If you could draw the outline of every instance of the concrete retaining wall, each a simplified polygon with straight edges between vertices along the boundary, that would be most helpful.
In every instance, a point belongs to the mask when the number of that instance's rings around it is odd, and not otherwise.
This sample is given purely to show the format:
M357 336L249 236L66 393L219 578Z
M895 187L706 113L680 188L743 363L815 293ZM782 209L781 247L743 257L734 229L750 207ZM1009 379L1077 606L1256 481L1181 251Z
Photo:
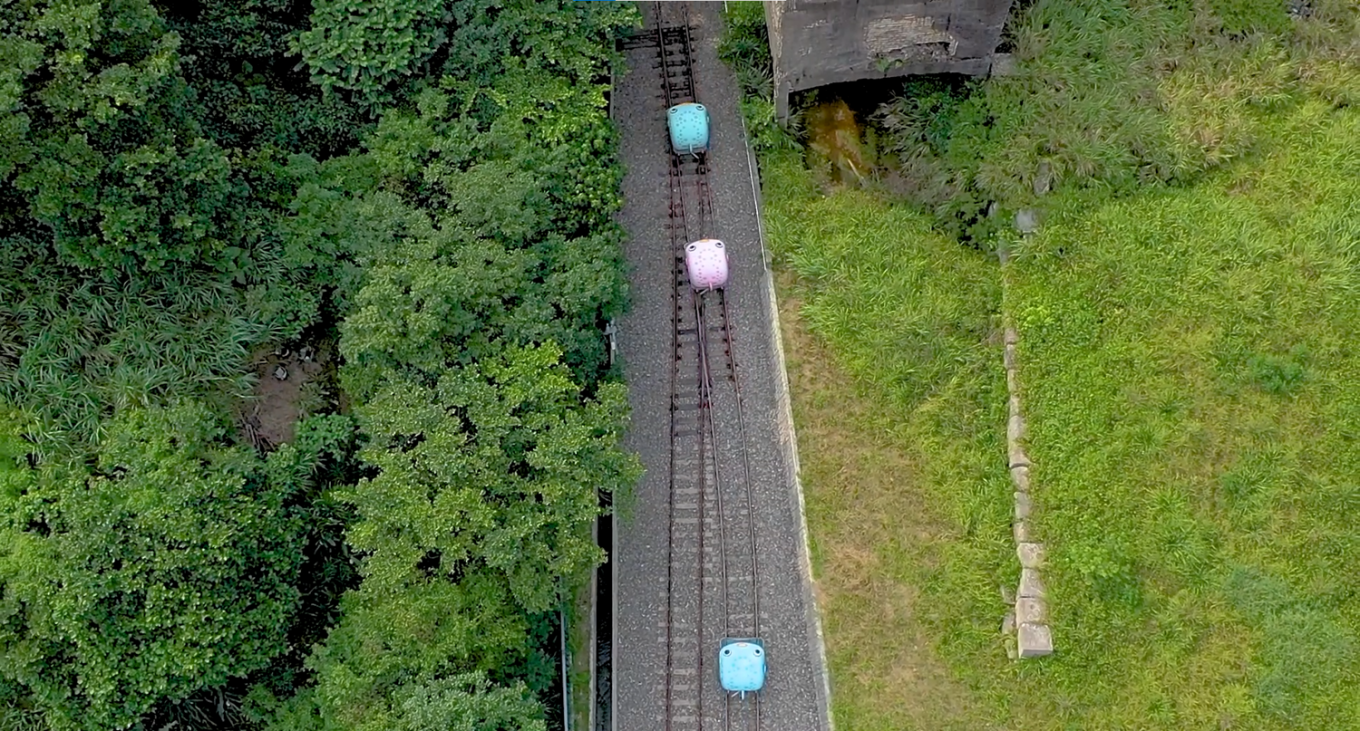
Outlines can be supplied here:
M793 92L836 83L922 74L950 73L989 75L993 57L1013 0L765 0L765 10L774 65L775 101L780 118L788 114L788 96Z

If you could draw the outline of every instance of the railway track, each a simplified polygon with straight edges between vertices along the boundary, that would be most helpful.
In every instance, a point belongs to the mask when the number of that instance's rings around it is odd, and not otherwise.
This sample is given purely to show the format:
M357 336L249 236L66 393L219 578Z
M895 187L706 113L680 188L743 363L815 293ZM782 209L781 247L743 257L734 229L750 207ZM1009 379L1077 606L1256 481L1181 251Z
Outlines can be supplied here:
M759 575L749 458L732 333L735 328L725 289L697 294L690 284L685 264L685 245L700 238L720 238L714 228L706 155L694 159L669 153L669 210L667 226L673 257L672 317L671 436L665 629L666 656L665 731L760 729L760 694L739 700L724 692L717 683L716 652L722 637L760 637ZM632 47L655 46L663 109L697 100L688 9L684 4L654 3L650 29L629 42ZM715 418L715 401L736 416L727 422ZM704 699L716 691L722 698L705 711ZM738 469L723 470L738 461Z

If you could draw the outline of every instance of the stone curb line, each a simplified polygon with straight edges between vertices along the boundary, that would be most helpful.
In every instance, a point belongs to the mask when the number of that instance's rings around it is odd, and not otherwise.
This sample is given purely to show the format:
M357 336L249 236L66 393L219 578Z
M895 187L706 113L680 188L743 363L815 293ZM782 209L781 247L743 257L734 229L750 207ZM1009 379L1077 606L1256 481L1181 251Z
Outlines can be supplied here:
M1020 407L1016 352L1019 332L1012 326L1006 326L1004 336L1004 360L1009 398L1007 429L1008 468L1015 486L1013 532L1017 555L1021 565L1021 574L1014 601L1014 609L1009 612L1003 625L1004 631L1016 630L1016 656L1022 659L1045 656L1054 653L1052 634L1047 621L1046 593L1040 575L1045 558L1044 543L1035 540L1031 532L1030 462L1021 443L1026 430Z

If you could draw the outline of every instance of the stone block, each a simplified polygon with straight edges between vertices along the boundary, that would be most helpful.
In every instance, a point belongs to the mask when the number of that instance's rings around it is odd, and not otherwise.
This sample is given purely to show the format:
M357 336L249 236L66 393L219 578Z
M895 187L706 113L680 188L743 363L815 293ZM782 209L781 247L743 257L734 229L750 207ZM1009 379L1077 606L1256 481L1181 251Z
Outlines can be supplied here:
M1052 172L1050 164L1046 161L1039 163L1038 170L1033 181L1033 189L1036 196L1045 194L1049 191L1052 179Z
M1008 414L1013 417L1021 415L1020 406L1020 401L1018 395L1012 394L1008 400Z
M1019 624L1017 635L1017 644L1018 654L1021 659L1045 656L1053 653L1053 644L1051 630L1047 625L1039 624Z
M1041 579L1039 571L1035 569L1023 568L1022 569L1018 590L1019 597L1036 598L1046 598L1046 591Z
M1013 494L1015 502L1015 521L1023 521L1028 519L1032 510L1032 502L1028 493L1018 491Z
M1017 491L1027 493L1030 488L1030 468L1027 464L1012 467L1010 471Z
M1040 568L1044 565L1045 551L1042 543L1034 542L1023 542L1017 544L1017 554L1022 567L1034 569Z
M1013 605L1016 597L1013 591L1005 584L999 585L999 590L1003 604Z
M1004 333L1004 343L1011 345L1018 343L1018 331L1013 327L1006 327Z
M1016 358L1016 346L1013 342L1005 345L1003 356L1003 364L1006 370L1012 370L1015 368Z
M1033 541L1029 523L1023 520L1018 520L1013 523L1013 538L1017 544Z
M1022 417L1018 414L1013 414L1008 418L1007 427L1007 438L1009 443L1017 443L1023 438L1024 430L1024 425Z
M1006 370L1008 392L1012 394L1018 394L1018 378L1015 370Z
M1011 469L1019 466L1028 466L1031 464L1018 442L1013 442L1009 444L1008 465Z
M1023 597L1016 600L1014 613L1016 620L1019 624L1043 624L1047 623L1046 602L1041 598Z
M1010 634L1014 632L1016 627L1016 613L1012 610L1008 610L1002 621L1001 630L1001 634Z

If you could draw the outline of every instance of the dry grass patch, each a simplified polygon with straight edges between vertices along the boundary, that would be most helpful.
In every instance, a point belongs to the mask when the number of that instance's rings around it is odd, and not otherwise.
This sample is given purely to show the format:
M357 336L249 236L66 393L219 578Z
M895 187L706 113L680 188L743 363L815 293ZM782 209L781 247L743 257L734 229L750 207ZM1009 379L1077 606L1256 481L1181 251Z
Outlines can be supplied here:
M808 331L802 320L794 275L780 273L781 323L788 364L817 584L833 681L833 703L839 730L882 731L886 729L992 729L980 699L948 669L935 652L932 634L922 617L919 572L938 563L940 543L950 540L948 524L934 513L925 494L916 486L917 470L900 444L895 444L878 404L859 393L827 348ZM912 568L900 565L904 555L921 562Z

